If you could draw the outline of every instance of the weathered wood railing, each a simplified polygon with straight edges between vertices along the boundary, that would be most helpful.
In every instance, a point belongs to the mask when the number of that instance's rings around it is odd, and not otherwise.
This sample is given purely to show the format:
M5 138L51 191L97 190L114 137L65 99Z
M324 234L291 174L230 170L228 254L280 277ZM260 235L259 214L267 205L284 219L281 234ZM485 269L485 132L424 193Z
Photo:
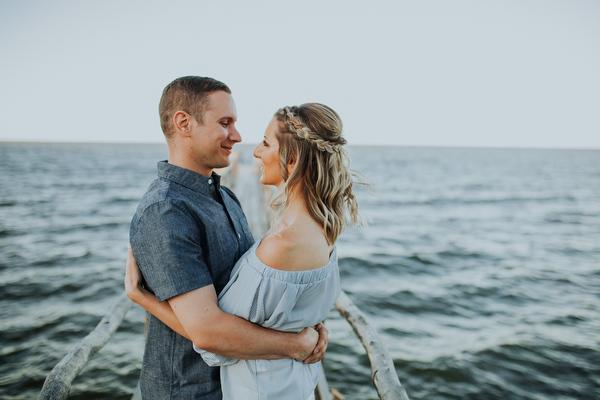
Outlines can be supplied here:
M100 322L93 331L75 345L73 349L56 365L48 376L37 400L62 400L67 399L73 379L79 374L91 357L105 345L115 332L133 303L123 293L113 308ZM368 355L370 361L372 373L371 377L381 400L409 400L407 395L397 376L392 360L375 329L368 323L366 317L343 291L335 304L336 309L348 322L360 340ZM248 167L235 165L234 174L225 174L224 179L228 185L234 187L245 211L251 228L256 237L260 237L268 228L267 219L259 217L263 207L265 196L265 192L257 185L253 170ZM328 400L332 398L323 372L317 388L317 395L320 400ZM139 392L135 392L134 399L139 397Z
M407 393L400 382L395 370L392 359L375 329L368 323L366 318L360 310L350 299L346 294L342 291L335 305L340 315L346 319L360 340L367 353L370 361L372 374L371 377L380 398L380 399L401 400L408 400Z
M37 400L61 400L67 398L71 387L72 382L85 366L92 356L100 350L108 341L113 335L121 323L133 303L123 293L111 310L100 322L93 331L77 343L71 351L55 366L46 379L40 394Z

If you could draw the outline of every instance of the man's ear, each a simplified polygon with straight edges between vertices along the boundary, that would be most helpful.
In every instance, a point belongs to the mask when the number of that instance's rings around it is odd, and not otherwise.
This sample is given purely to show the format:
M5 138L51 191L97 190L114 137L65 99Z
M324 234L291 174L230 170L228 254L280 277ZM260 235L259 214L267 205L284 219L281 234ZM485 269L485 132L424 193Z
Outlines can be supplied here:
M173 121L175 132L181 134L185 136L191 136L191 128L192 116L187 113L183 111L177 111L173 117Z

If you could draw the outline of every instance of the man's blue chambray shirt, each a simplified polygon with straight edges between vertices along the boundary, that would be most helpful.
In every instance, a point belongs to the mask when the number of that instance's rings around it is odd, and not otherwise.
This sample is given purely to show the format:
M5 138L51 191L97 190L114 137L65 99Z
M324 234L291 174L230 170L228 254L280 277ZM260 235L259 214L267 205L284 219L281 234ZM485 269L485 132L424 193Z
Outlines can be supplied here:
M134 255L144 276L144 284L161 301L198 288L213 284L218 295L228 282L231 270L237 261L254 242L249 227L238 200L228 188L220 186L220 177L215 173L209 178L189 170L172 165L164 161L158 163L158 178L153 182L140 202L130 226L130 241ZM218 368L208 367L199 354L194 351L192 343L173 331L149 313L149 324L140 382L143 399L201 399L222 400Z

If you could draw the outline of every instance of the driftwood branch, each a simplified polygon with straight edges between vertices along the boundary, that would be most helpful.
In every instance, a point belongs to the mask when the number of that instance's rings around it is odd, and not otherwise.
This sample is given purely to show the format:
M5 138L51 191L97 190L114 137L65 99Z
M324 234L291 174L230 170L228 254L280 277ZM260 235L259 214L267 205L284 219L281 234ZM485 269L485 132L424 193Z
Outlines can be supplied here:
M68 397L72 382L85 366L89 359L107 343L123 320L132 303L124 293L113 308L100 322L93 331L77 343L74 347L53 369L46 379L40 394L37 400L62 400Z
M372 379L381 400L409 400L408 396L399 380L394 367L393 362L381 340L377 332L366 320L365 316L343 291L335 304L336 308L339 312L349 323L360 340L368 355L370 361L372 373Z
M317 385L315 389L315 396L316 400L332 400L332 397L327 380L326 380L324 368L322 362L320 365L320 371Z

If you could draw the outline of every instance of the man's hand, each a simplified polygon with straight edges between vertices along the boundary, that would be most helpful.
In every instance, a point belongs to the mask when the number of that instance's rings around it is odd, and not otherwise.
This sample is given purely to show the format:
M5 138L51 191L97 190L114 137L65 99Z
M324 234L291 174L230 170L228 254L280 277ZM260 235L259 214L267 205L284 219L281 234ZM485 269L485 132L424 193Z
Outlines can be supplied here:
M318 332L319 336L318 342L313 351L311 355L302 362L309 364L315 363L321 360L323 357L327 348L328 342L329 340L328 335L328 331L325 327L323 323L318 323L320 324L315 325L314 329Z
M302 362L311 356L311 355L318 343L319 339L319 334L314 327L305 327L301 332L297 334L302 342L302 346L305 350L299 356L294 359L297 361Z

